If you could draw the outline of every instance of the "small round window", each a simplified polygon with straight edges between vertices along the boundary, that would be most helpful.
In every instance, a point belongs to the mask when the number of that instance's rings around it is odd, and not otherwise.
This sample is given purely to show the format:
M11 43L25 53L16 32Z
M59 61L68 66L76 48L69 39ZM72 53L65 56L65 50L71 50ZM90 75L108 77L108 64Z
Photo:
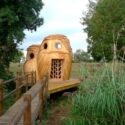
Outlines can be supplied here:
M56 44L55 42L55 48L60 49L61 47L61 43L57 42Z
M30 59L33 59L34 58L34 54L32 52L30 55Z
M47 43L44 43L44 49L47 49L48 46Z

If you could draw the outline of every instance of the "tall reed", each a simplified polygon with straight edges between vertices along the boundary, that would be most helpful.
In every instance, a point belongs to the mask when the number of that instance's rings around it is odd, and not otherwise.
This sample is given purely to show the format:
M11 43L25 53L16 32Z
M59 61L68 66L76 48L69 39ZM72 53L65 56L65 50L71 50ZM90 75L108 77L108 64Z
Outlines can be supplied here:
M79 88L79 90L76 94L72 99L71 110L71 116L65 120L67 125L125 125L125 70L123 65L119 64L118 63L116 68L115 66L115 68L110 65L106 65L98 70L91 78L83 82Z

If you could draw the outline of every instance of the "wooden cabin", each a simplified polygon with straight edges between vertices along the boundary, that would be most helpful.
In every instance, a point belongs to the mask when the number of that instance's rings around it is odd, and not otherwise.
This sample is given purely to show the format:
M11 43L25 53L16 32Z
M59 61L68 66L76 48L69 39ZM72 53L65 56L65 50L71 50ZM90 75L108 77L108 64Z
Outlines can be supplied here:
M24 73L27 74L33 71L37 72L36 73L36 78L38 81L39 77L38 79L37 65L37 61L36 63L37 59L37 57L39 50L40 45L32 45L27 48L27 53L26 62L25 62L23 67L24 69ZM31 78L30 77L32 76L30 76L28 77L28 81L30 84Z
M24 72L27 72L36 71L37 79L38 80L42 79L46 73L47 75L48 73L50 81L51 80L68 80L70 76L72 60L72 51L69 40L68 39L66 36L58 34L54 35L50 35L44 38L43 43L42 41L41 45L34 45L30 46L27 50L27 60L24 65Z
M66 36L58 34L59 35L52 35L45 37L45 38L40 46L40 50L37 57L38 73L40 79L42 79L45 74L48 73L51 80L68 80L70 76L72 60L72 51L69 40L68 39Z
M36 58L38 54L40 45L32 45L28 47L27 50L27 55L26 60L30 60Z

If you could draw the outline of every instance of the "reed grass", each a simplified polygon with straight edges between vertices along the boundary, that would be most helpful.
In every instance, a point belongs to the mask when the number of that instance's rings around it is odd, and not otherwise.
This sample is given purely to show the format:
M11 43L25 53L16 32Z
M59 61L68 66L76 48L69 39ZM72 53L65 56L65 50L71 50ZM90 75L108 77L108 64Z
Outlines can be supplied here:
M125 71L123 67L123 65L119 64L115 65L106 65L98 70L97 71L94 75L87 80L83 82L79 88L79 90L77 93L72 99L71 109L71 113L70 117L65 120L65 124L70 125L125 125Z

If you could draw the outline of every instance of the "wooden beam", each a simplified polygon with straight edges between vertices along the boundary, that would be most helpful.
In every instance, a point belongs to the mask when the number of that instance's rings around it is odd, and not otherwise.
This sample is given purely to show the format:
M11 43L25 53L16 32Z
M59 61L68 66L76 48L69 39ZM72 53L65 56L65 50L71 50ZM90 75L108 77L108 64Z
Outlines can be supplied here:
M31 95L30 94L26 94L24 97L24 102L28 103L27 107L24 113L24 125L32 125L31 114Z

